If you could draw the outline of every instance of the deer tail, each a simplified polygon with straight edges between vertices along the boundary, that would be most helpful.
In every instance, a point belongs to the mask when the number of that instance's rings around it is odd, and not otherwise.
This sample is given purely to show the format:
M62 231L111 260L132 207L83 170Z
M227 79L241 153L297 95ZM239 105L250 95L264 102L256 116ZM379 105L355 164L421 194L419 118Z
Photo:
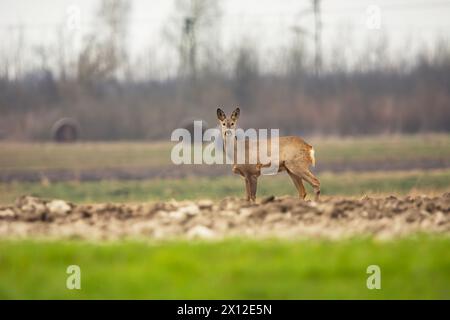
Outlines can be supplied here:
M314 167L315 167L315 151L313 147L311 147L310 152L311 165Z

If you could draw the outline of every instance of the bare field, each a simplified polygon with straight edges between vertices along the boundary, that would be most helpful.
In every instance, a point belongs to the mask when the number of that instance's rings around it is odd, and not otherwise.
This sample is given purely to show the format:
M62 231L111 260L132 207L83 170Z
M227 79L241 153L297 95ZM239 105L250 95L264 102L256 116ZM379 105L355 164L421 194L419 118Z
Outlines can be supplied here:
M4 237L110 239L136 237L148 239L247 237L312 237L339 238L363 235L379 237L396 237L418 232L449 234L449 169L422 170L432 168L448 168L450 164L450 135L431 134L412 136L386 136L355 138L307 138L315 147L318 160L317 169L325 197L319 202L298 200L292 197L296 192L288 177L262 177L258 192L260 202L255 205L235 198L243 194L243 182L239 177L231 175L229 166L176 166L170 164L170 143L84 143L69 145L62 144L0 143L0 207L0 235ZM323 171L349 171L344 173L332 173ZM271 199L271 195L288 195ZM392 171L401 168L406 171ZM14 205L7 205L18 199Z
M450 231L450 192L436 197L419 196L409 197L364 198L359 200L346 198L330 198L316 202L287 197L266 197L256 204L252 204L240 199L230 198L215 202L209 200L160 202L141 204L110 204L76 205L60 200L44 200L32 197L20 197L13 206L0 207L0 234L6 238L52 238L110 240L127 238L160 239L220 239L225 237L276 238L316 238L339 239L357 236L373 236L380 239L400 237L418 233L432 233L449 235Z
M172 143L162 142L96 142L69 144L0 142L0 182L19 181L39 181L43 180L58 181L94 181L106 179L128 180L162 178L182 178L188 176L222 176L230 171L229 166L217 165L189 165L177 166L172 164L170 157ZM423 135L376 136L352 138L322 137L311 137L305 139L313 145L316 151L317 164L316 171L321 172L400 170L450 168L450 135L442 134L421 134Z

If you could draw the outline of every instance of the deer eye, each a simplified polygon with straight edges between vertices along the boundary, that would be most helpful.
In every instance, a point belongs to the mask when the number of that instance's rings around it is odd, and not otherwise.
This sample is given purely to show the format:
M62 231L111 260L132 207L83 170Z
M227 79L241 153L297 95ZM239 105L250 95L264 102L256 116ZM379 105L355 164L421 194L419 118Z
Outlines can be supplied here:
M234 121L233 123L230 124L233 125L234 125Z

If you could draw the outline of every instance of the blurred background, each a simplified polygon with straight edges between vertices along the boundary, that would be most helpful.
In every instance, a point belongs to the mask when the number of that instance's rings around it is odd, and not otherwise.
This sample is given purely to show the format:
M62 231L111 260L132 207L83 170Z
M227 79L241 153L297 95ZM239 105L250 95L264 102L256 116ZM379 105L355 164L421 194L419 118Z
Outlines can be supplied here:
M332 1L328 0L280 1L191 0L153 1L104 0L100 1L45 1L39 2L2 0L1 5L0 103L1 119L1 138L19 140L51 140L51 127L61 117L71 117L79 123L83 140L168 139L172 131L190 117L200 117L215 125L215 107L220 106L231 109L238 104L243 110L242 127L278 127L287 134L356 135L361 134L443 132L450 131L450 51L448 34L450 30L450 1Z
M422 171L411 178L412 170L440 170L435 176L446 180L450 163L450 19L450 1L403 1L259 0L201 0L145 1L139 0L61 1L47 0L39 2L2 0L0 6L0 140L0 179L7 184L14 181L39 182L34 193L56 195L43 188L60 181L131 180L222 176L230 174L227 167L173 166L170 160L170 134L176 128L189 127L194 119L201 119L211 126L216 124L215 109L220 106L228 113L238 105L242 111L240 125L244 128L279 128L282 135L294 134L304 136L317 150L318 172L365 171L408 171L408 182L400 191L407 192L419 188L425 179ZM143 191L139 199L193 196L171 186L160 194ZM104 197L121 200L139 193L128 188ZM370 191L389 191L389 183L384 187L357 185L358 194ZM231 187L220 192L226 195L241 192L238 178L236 187L230 180L223 183ZM325 193L351 193L345 187L333 189L330 182ZM448 184L443 180L437 184L425 185L428 189L448 189ZM26 191L8 184L3 194ZM220 195L201 192L194 197ZM73 188L70 193L57 195L74 198ZM289 193L291 185L282 190ZM94 196L83 199L98 200Z

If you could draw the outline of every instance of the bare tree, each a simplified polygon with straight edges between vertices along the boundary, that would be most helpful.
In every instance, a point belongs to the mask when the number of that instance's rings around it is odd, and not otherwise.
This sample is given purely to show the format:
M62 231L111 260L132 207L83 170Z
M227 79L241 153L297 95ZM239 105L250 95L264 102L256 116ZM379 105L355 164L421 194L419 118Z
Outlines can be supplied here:
M14 42L12 52L13 52L12 65L15 78L18 79L23 75L24 61L25 42L24 27L20 25L16 27L11 27L11 32L17 36Z
M259 64L255 48L247 44L240 47L237 51L237 55L234 64L234 74L233 72L234 80L234 90L236 97L240 104L244 105L253 106L254 88L255 83L258 79L259 75Z
M102 81L110 77L116 77L120 75L121 68L126 65L127 55L125 41L127 32L128 18L131 8L129 2L125 0L102 0L97 16L99 27L90 34L86 36L85 45L82 49L78 61L78 80L82 83L90 83L93 81Z
M211 58L211 52L215 50L216 53L221 50L217 50L218 44L216 40L218 36L212 36L217 32L218 24L221 14L218 0L178 0L174 3L176 7L167 28L163 30L165 37L171 46L177 50L179 55L179 74L184 76L195 77L201 65L205 65Z
M295 78L298 78L307 71L307 53L305 43L305 34L303 30L299 28L293 28L293 38L289 46L286 51L286 54L282 57L284 62L282 66L288 76Z

